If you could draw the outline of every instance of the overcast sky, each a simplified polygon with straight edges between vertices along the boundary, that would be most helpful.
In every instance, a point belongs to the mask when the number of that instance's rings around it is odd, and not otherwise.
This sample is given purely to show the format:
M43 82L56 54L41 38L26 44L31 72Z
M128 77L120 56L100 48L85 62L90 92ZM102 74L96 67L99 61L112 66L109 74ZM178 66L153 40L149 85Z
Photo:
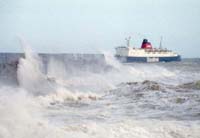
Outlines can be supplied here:
M0 51L7 52L23 52L17 39L17 35L22 35L31 45L36 52L50 52L97 53L100 51L112 51L116 46L125 44L124 38L128 36L132 36L131 45L136 47L140 47L143 38L148 38L154 47L158 47L160 39L160 36L163 36L163 47L176 51L185 57L200 57L200 0L0 0Z

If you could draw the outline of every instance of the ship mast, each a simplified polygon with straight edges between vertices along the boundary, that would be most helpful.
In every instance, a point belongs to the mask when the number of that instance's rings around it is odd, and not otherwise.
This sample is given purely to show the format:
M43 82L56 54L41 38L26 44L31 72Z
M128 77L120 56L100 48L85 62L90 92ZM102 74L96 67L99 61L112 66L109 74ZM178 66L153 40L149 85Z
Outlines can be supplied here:
M131 37L130 36L127 38L125 38L127 45L127 47L130 47L130 41Z
M159 47L159 49L162 49L162 43L163 37L161 36Z

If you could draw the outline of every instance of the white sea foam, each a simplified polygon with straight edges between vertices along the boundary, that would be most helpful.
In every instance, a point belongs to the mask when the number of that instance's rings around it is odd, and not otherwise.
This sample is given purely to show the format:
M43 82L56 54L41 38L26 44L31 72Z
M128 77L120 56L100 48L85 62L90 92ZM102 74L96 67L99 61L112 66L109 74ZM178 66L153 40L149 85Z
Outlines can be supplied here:
M43 118L40 115L39 111L43 112L42 111L42 109L33 98L33 97L28 96L26 91L23 90L18 88L9 87L4 88L6 87L0 89L0 95L1 93L0 102L0 137L3 138L28 138L26 137L33 138L55 137L59 137L61 138L65 137L63 132L62 129L57 128L54 126L49 124L47 120Z
M0 103L1 104L0 109L1 114L0 123L0 137L5 138L14 138L12 137L21 138L42 138L46 137L51 138L63 138L70 137L74 138L78 137L83 138L136 138L188 138L186 137L195 138L199 137L200 126L198 121L186 121L188 122L180 121L169 121L147 120L128 120L117 122L100 122L90 122L82 124L78 124L61 126L52 124L48 121L48 118L44 118L41 113L47 111L37 104L36 99L27 95L26 92L20 89L8 88L1 88L0 90L1 94ZM5 95L5 89L9 94ZM16 92L13 94L13 90Z
M65 127L65 130L69 132L77 133L84 133L87 135L84 137L92 137L97 138L102 137L102 138L106 137L111 138L189 138L187 137L195 138L199 138L199 132L200 128L198 122L187 122L187 123L175 121L168 121L148 120L141 120L139 121L128 120L117 123L107 124L98 123L100 124L93 123L90 123L86 125L76 126L71 126Z

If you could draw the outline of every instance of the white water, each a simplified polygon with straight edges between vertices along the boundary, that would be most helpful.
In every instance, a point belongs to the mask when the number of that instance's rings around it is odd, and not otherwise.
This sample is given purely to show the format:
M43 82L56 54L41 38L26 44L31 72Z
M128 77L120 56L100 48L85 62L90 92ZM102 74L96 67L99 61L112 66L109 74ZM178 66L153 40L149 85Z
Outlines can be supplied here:
M185 90L186 93L179 93L174 89L164 88L168 86L163 86L164 91L153 91L142 88L147 86L140 85L128 87L118 85L123 82L141 82L145 80L153 80L161 83L179 85L179 76L175 70L171 71L165 67L153 64L146 65L142 64L126 65L121 64L114 59L110 54L105 54L105 58L108 65L112 67L109 71L105 71L98 73L87 71L83 71L78 68L73 68L74 73L69 73L64 63L58 60L52 59L48 65L47 74L44 73L44 67L39 56L30 49L24 42L25 58L21 58L17 71L19 86L15 86L9 85L0 87L0 138L67 138L65 137L75 138L140 138L200 138L199 106L199 90ZM173 98L179 98L184 97L186 102L182 104L173 102ZM135 99L138 86L140 94L144 98L139 97ZM188 110L192 115L187 114L187 119L182 119ZM168 116L171 112L177 115L177 118ZM187 93L191 91L191 95ZM115 92L108 92L111 90Z

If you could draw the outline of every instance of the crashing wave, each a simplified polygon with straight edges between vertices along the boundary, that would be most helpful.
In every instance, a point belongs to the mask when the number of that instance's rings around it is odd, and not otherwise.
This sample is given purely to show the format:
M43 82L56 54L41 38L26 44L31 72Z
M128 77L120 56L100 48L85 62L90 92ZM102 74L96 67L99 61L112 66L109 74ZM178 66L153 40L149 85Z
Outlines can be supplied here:
M155 81L146 80L142 82L130 82L122 83L118 85L118 89L126 87L125 88L131 89L136 92L139 91L162 91L166 88L162 87L165 86L161 83L159 83Z
M200 90L200 81L196 81L194 82L189 83L185 83L183 84L178 86L179 88L190 89Z
M69 90L65 88L60 88L62 87L58 88L56 92L50 94L45 96L39 96L38 98L41 104L49 106L47 105L54 105L66 103L71 102L82 102L95 101L101 98L101 96L93 93L86 93L76 92L72 92Z

